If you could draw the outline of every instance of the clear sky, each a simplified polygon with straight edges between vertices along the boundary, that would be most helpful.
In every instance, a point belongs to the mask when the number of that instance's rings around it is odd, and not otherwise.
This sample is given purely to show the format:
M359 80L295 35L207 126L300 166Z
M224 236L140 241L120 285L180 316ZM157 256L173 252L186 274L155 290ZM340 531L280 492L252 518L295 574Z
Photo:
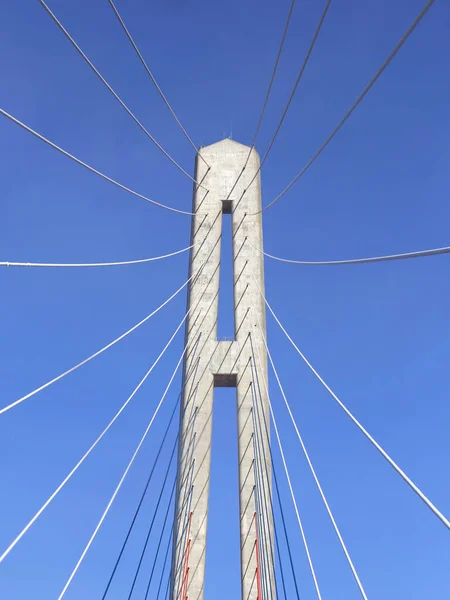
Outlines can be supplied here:
M448 367L450 354L449 257L336 268L305 267L266 262L266 296L302 350L361 421L446 515L450 516ZM264 217L265 249L273 254L307 260L340 259L426 249L449 244L450 8L445 0L438 0L358 110L310 170ZM450 534L400 480L351 423L300 360L271 319L267 319L269 341L296 418L370 600L445 598L450 593ZM206 145L228 136L247 145L251 142L288 10L289 1L117 0L117 5L160 84L196 143ZM9 2L0 1L0 106L100 170L156 200L183 209L190 209L192 186L145 137L79 57L36 0ZM166 253L189 245L190 218L161 210L102 181L4 119L0 121L0 260L66 262L127 260ZM0 273L0 394L2 407L38 386L104 345L150 312L187 279L187 254L164 262L100 270L3 269ZM0 542L2 551L75 463L135 387L184 314L185 298L182 294L159 315L104 355L0 418L1 514ZM308 68L262 175L263 203L270 202L303 166L363 88L420 9L424 0L334 0ZM184 344L180 335L127 411L48 510L0 567L0 598L7 600L55 600L106 504L166 384ZM107 2L49 0L49 5L144 124L189 172L193 171L194 155L138 62ZM210 549L207 563L206 600L238 599L236 474L227 443L233 432L234 394L222 392L216 396L211 505ZM273 380L271 389L298 500L324 599L352 600L360 597L304 460ZM70 600L100 598L180 386L178 377L148 441L66 597ZM280 68L256 148L263 153L281 114L323 6L320 0L298 0ZM302 600L315 598L295 519L283 479L282 488ZM149 501L123 569L109 597L123 599L152 508Z

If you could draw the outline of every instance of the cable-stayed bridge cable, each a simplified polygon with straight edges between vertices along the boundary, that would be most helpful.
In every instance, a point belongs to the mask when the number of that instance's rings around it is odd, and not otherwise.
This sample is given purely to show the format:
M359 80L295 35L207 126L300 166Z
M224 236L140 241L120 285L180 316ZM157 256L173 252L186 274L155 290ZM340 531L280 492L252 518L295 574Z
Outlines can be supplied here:
M157 562L159 555L167 521L171 507L171 501L167 504L167 507L164 518L156 550L155 555L146 590L145 600L147 598L153 578ZM174 494L176 487L176 477L174 482L171 496L171 500Z
M54 499L68 482L91 453L112 426L128 405L156 366L168 348L183 324L186 316L177 328L161 352L125 402L117 412L105 428L77 463L32 518L3 553L0 557L0 563L5 559L15 546Z
M186 453L189 457L188 461L185 461L185 469L189 463L188 472L183 474L181 478L182 482L176 495L181 496L181 490L183 493L182 495L183 499L179 510L178 505L179 498L177 498L177 507L176 512L177 516L176 523L176 537L178 540L175 549L175 553L179 547L185 545L185 534L188 535L188 528L190 520L190 513L192 501L193 486L195 463L195 458L193 458L196 440L196 433L193 429ZM178 577L183 565L183 556L179 554L176 562L173 566L173 578L174 584ZM187 486L183 485L188 482ZM178 526L182 524L181 528Z
M256 406L252 411L253 431L254 429L253 442L255 459L254 463L256 518L256 523L258 530L258 550L260 550L260 560L261 570L263 575L262 580L264 595L267 598L273 598L273 595L270 574L270 559L268 555L270 543L267 542L267 533L270 526L266 519L267 511L267 507L264 501L266 492L262 475L260 461L261 451L256 424ZM252 384L252 389L253 403L255 404L254 396L255 392Z
M450 253L450 246L427 250L381 256L342 260L322 261L304 261L282 258L268 253L255 246L249 241L248 242L251 246L263 255L274 260L286 263L304 265L308 266L312 265L328 266L373 263L389 261L425 257L446 254Z
M261 420L257 404L257 392L256 385L257 383L253 361L250 359L251 376L252 408L253 436L254 446L256 478L258 482L257 488L259 492L259 512L258 517L261 517L261 531L260 538L263 545L263 559L262 563L264 567L265 575L263 582L268 588L270 597L273 597L273 587L271 583L271 575L275 573L270 568L274 563L272 532L272 524L270 521L267 503L267 497L271 493L266 489L270 487L266 456L264 450L264 443L260 434L261 428L260 420ZM275 594L277 598L279 597L276 579L275 582ZM261 462L265 463L265 478L262 469ZM261 419L265 418L264 411ZM268 555L270 550L271 556ZM251 341L251 333L249 337Z
M152 204L175 213L191 216L197 214L188 211L184 211L158 202L149 198L122 184L83 161L48 139L3 109L0 108L0 115L4 116L14 123L18 125L37 138L91 172L97 175L121 189Z
M159 554L160 549L167 521L171 504L169 501L167 508L164 519L154 559L146 590L145 599L146 600L150 589L153 577L154 572ZM166 560L165 558L161 576L162 577L164 573ZM195 437L194 429L192 429L191 437L193 441ZM176 487L177 478L175 475L175 479L173 491L175 491ZM174 525L175 523L175 506L174 508ZM173 534L174 526L173 524L171 536ZM196 417L197 412L195 412Z
M143 384L164 354L183 325L187 318L191 310L195 308L201 300L212 279L212 276L205 286L203 291L199 293L190 309L186 313L167 343L150 368L133 391L126 401L112 419L75 466L64 479L16 537L0 557L0 563L4 560L20 540L63 488L94 449L123 411ZM205 263L202 264L196 275L200 273ZM188 347L187 345L183 352L182 358Z
M114 0L108 0L111 7L131 44L159 94L186 138L197 154L199 150L183 126L167 99L155 78L133 38L113 1ZM203 157L199 154L200 159L209 167L209 166Z
M158 312L165 306L183 290L193 278L197 276L200 270L196 273L192 274L186 282L175 291L172 295L153 311L143 319L137 323L118 337L85 359L64 372L23 396L6 406L0 409L0 415L6 412L25 401L64 377L73 372L110 348L123 339L142 325Z
M166 471L163 483L153 515L146 538L141 554L127 600L131 600L131 599L142 564L150 538L158 509L161 501L170 470L170 467L175 456L175 451L176 451L179 439L179 434L177 434L173 446L168 467ZM176 483L176 476L175 478L166 513L166 521L169 508L175 491Z
M343 538L330 507L319 480L295 420L282 385L280 380L265 337L261 329L260 331L261 335L264 341L269 359L271 365L284 401L287 408L301 446L311 472L336 534L361 594L364 600L368 600L367 596Z
M77 267L104 267L129 265L152 262L172 257L183 253L193 248L194 244L185 248L166 254L154 257L126 261L112 262L86 263L54 263L32 262L24 262L0 261L0 267Z
M323 10L306 55L299 72L286 106L279 121L274 134L264 155L256 172L239 199L236 206L240 203L246 192L258 176L274 144L289 109L297 89L310 58L318 37L332 0L327 0ZM262 211L258 211L257 215Z
M299 594L295 570L293 563L292 554L289 541L282 503L281 501L273 455L268 425L266 420L264 417L264 423L265 435L269 452L270 462L277 494L284 534L288 551L291 570L293 577L297 600L299 600ZM274 525L275 539L282 580L283 591L285 600L287 600L285 581L277 530L274 517ZM259 401L262 411L262 395L259 380L258 372L255 359L255 355L253 346L252 337L250 336L252 355L252 359L256 375L256 380L257 384ZM274 515L274 509L272 495L270 497L272 514ZM268 474L266 470L267 479L269 480Z
M161 491L149 529L141 555L130 592L127 600L131 600L131 598L136 581L139 574L152 530L157 511L162 497L162 491ZM150 576L147 589L150 587L156 563L163 534L173 497L175 492L177 479L175 474L175 477L171 493L165 514L157 549ZM172 462L178 442L179 436L177 434L174 444L171 457L169 460ZM163 489L165 484L169 470L168 470L163 483Z
M271 77L257 125L253 138L250 149L243 167L227 196L227 200L229 200L231 195L245 170L248 164L252 151L255 146L258 135L260 130L267 106L274 82L286 38L296 0L291 0L291 2L284 28Z
M333 391L319 374L298 347L286 330L278 318L267 300L255 280L255 282L265 303L278 325L301 358L341 408L358 428L408 485L443 524L450 530L450 522L438 509L422 491L406 474L375 439L371 435L356 418Z
M172 544L173 532L173 527L172 529L172 533L168 540L167 548L164 561L164 569L161 575L161 576L157 593L156 600L159 600L162 587L162 584L164 576L165 568L168 561L169 552ZM171 581L170 574L170 568L169 566L168 578L165 596L167 599L168 595L170 582ZM147 600L147 596L146 594L145 600Z
M164 556L162 569L157 592L156 599L157 600L159 599L161 587L162 587L162 583L167 564L170 551L172 544L175 526L175 520L174 520L168 537L165 554ZM148 585L145 596L144 600L147 600L150 587L150 585ZM170 568L169 570L169 582L170 580Z
M150 133L138 119L101 74L69 33L48 6L44 0L40 0L41 4L53 20L85 61L122 107L139 127L156 146L171 162L179 170L192 181L201 187L205 189L203 185L198 183L185 169L184 170Z
M267 396L269 408L280 453L289 489L301 535L307 558L318 600L322 600L322 596L320 590L316 574L305 533L302 521L299 512L286 459L272 405L267 384L267 383L263 377L264 386ZM257 355L260 368L262 371L262 360L258 349L258 353ZM261 326L258 319L257 323L259 332L261 333ZM296 590L298 596L298 589L296 583Z
M181 364L188 346L185 346L160 400L130 460L102 514L93 532L81 554L75 566L65 584L58 598L60 600L64 597L72 581L79 569L89 549L97 535L119 491L145 440L156 417L165 399L167 394Z
M297 579L293 562L292 553L289 540L284 514L283 504L282 504L279 490L278 481L271 448L269 447L272 469L280 512L283 528L284 535L288 552L289 560L295 588L297 600L300 599L298 588ZM275 538L276 540L278 559L279 561L285 600L287 600L284 573L276 526L274 523ZM273 501L271 501L272 507L273 512Z
M164 596L165 600L167 600L169 599L170 581L170 574L167 582L165 594ZM157 600L158 600L159 596L159 591L158 594Z
M212 254L218 241L217 239L206 259L195 273L192 273L186 282L155 310L120 336L93 354L56 377L6 406L0 409L0 415L4 413L33 396L82 366L108 349L124 338L138 328L166 305L179 293L187 286L190 281L195 281L201 273L206 263ZM200 296L199 301L205 292L211 281L211 278L207 283L205 288ZM186 319L189 312L183 317Z
M309 161L303 168L294 178L273 200L263 207L261 212L268 209L284 196L291 188L305 173L332 140L351 115L361 102L401 48L411 34L434 3L436 0L428 0L420 12L381 66L350 108L335 128Z
M267 463L267 456L265 450L265 446L270 447L270 440L267 436L267 444L265 444L261 423L261 419L264 421L267 435L267 427L266 418L264 412L258 374L257 375L252 340L250 333L250 338L252 354L251 364L252 380L252 392L254 421L257 425L256 434L256 440L259 445L259 456L263 456L265 479L263 473L262 477L265 501L265 514L268 532L269 532L269 544L271 556L269 558L269 577L270 575L270 564L272 564L275 587L275 594L276 598L280 597L279 589L277 580L275 576L275 563L273 543L272 530L274 531L276 538L275 524L273 518L273 505L271 491L269 470ZM267 503L267 498L269 498L272 519L270 519ZM284 577L283 568L280 562L283 584L284 588ZM264 489L264 480L267 484L268 489ZM259 404L261 405L261 417ZM261 453L261 445L263 449ZM258 403L258 397L260 402ZM277 539L276 543L278 547Z
M285 41L291 20L293 11L295 4L296 0L291 0L291 2L288 13L279 47L271 77L264 101L263 105L257 125L252 142L252 147L254 147L256 142L265 113L278 68Z
M185 513L184 525L182 530L182 534L180 538L180 542L184 542L181 544L186 547L188 542L189 537L189 533L192 515L191 511L194 485L193 483L194 473L195 459L193 459L191 464L190 471L190 476L189 491L187 497L187 509ZM180 561L178 566L175 570L175 574L173 579L174 584L183 566L183 556ZM195 432L193 437L194 443L192 450L192 456L194 449L196 434ZM182 589L179 589L175 600L178 600L179 594ZM186 534L186 538L183 536ZM186 539L186 545L184 541ZM170 577L169 580L170 583Z
M147 548L153 528L158 510L160 505L171 468L177 447L178 439L178 435L177 435L174 442L168 466L166 470L164 478L158 498L153 514L142 551L135 572L134 576L127 599L127 600L131 600L135 585L141 569L142 564ZM176 479L175 477L169 501L170 506L172 499L175 490Z
M185 466L189 463L189 469L183 470L180 478L181 482L177 493L175 515L176 513L176 522L174 525L178 542L174 548L175 552L184 541L184 536L188 529L190 508L192 499L194 470L195 464L195 460L193 456L196 438L196 433L193 428L189 440L186 454L191 455ZM175 576L178 576L179 572L182 567L182 560L173 565ZM180 490L184 491L180 508L178 508L178 502L180 494ZM194 419L198 413L196 409ZM181 522L183 527L178 527ZM181 530L181 536L178 535ZM185 487L186 482L187 486Z
M126 547L137 518L139 514L145 498L165 442L167 438L168 434L181 398L181 391L176 402L172 412L157 453L147 480L137 507L122 545L103 594L102 600L105 600L107 594L120 562ZM194 345L196 348L200 339L200 335L199 335ZM189 378L189 373L187 378Z
M157 463L159 458L171 424L178 404L178 401L177 401L167 427L161 443L159 447L157 455L153 463L152 468L139 502L138 506L136 510L122 546L104 592L102 596L102 600L105 600L118 567L133 528L143 503Z

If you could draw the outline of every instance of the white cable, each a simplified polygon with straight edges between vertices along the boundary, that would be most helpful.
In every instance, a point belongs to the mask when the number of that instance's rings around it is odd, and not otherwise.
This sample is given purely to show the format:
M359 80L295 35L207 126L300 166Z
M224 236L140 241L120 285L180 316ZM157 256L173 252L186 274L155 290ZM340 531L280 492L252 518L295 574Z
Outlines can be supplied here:
M322 261L302 261L278 257L268 253L255 246L247 239L248 243L255 249L263 255L269 258L286 263L305 265L320 265L324 266L335 265L361 264L366 263L371 263L397 260L446 254L450 253L450 247L445 247L427 250L383 256L344 260Z
M151 199L120 183L94 168L68 152L40 134L4 110L0 108L0 115L4 116L30 133L39 139L85 168L118 187L152 204L176 213L192 216L196 214L188 211L185 211L168 206Z
M306 55L284 110L269 144L257 170L250 182L246 186L246 188L238 201L239 204L246 192L259 174L274 144L289 109L312 53L331 3L331 0L326 0L326 3L320 18ZM261 213L265 209L260 209L255 213L251 213L250 217Z
M127 406L153 370L178 332L184 322L184 318L180 325L176 330L162 351L131 394L126 401L86 452L60 484L27 524L3 553L0 557L0 563L4 560L20 540L44 511L63 488L91 453Z
M126 477L139 451L143 444L165 398L182 361L188 346L186 345L181 355L159 402L130 460L103 513L82 553L57 599L60 600L65 596L66 592L83 561L89 549L97 535Z
M113 1L114 0L109 0L109 3L130 42L151 80L155 86L159 94L186 138L189 142L200 158L206 165L209 168L208 164L199 152L199 150L192 140L175 113L147 64L143 56L137 46L127 27Z
M246 169L251 156L252 152L255 147L256 143L271 93L280 61L284 45L286 39L296 0L291 0L291 2L277 54L271 77L257 125L247 157L243 166L237 178L231 188L227 196L226 200L229 200L231 195Z
M199 183L180 166L164 148L160 145L118 95L82 50L55 15L43 0L39 1L44 8L85 61L91 68L98 77L134 121L147 136L170 161L186 176L200 187L207 189L203 185Z
M93 354L51 380L42 385L8 405L0 409L0 415L8 411L51 385L90 361L123 339L147 321L158 312L183 290L194 276L194 273L184 284L157 308L139 322L108 344Z
M190 246L171 253L159 256L141 259L127 261L113 262L89 263L44 263L22 262L0 261L0 267L76 267L105 267L146 263L163 259L175 256L185 252L193 248L194 244Z
M361 594L364 600L368 600L364 589L358 575L346 546L327 500L312 463L293 415L275 366L264 335L260 329L261 334L266 348L269 359L286 406L304 454L328 514L352 572Z
M265 377L262 377L267 397L272 420L277 439L278 445L290 491L291 498L293 503L302 539L317 595L320 600L322 600L322 598L318 582L312 560L308 544L299 512L287 464L274 413L270 398L268 386ZM257 348L258 352L258 362L262 374L262 363L259 348ZM258 318L258 326L260 333L262 333L259 321Z
M388 66L411 34L431 7L435 0L428 0L418 15L397 44L379 69L338 124L309 161L287 186L270 202L265 206L259 212L265 211L278 201L304 174L319 156L335 136L367 94L384 71Z
M159 361L180 329L186 317L186 315L183 320L177 328L166 345L157 358L136 387L126 401L101 433L82 457L65 478L27 524L3 553L0 557L0 563L3 561L15 546L54 499L72 477L118 418L143 384Z
M300 350L281 323L255 281L255 282L266 305L287 338L305 363L347 415L365 436L409 486L434 514L450 531L450 522L406 474L380 445L369 433L356 418L326 383Z
M193 305L184 316L167 343L150 368L136 387L126 401L101 433L75 466L36 513L3 553L0 557L0 563L4 560L29 529L64 487L111 427L126 407L143 384L164 354L179 331L190 313L194 307ZM203 292L198 294L198 300L195 304L196 307L210 283L212 277L207 283ZM203 265L198 271L199 273Z

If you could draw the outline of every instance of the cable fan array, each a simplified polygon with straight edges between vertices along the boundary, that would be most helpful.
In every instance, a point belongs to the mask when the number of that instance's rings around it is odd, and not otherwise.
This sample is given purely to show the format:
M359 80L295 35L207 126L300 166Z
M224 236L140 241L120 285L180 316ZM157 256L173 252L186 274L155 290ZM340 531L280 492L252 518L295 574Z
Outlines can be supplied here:
M114 559L101 586L101 600L119 596L131 600L200 600L189 596L189 558L192 545L191 529L193 514L192 498L196 483L194 452L197 442L198 389L204 373L198 367L210 335L202 320L195 324L194 344L185 343L160 397L152 402L152 411L139 436L112 493L98 514L96 524L61 586L57 600L61 600L68 595L78 574L127 480L130 472L153 434L155 421L159 420L162 435L155 434L154 444L155 456L147 469L120 544L114 550ZM252 436L250 442L254 458L251 467L255 483L253 494L256 509L251 527L255 539L253 550L257 565L252 577L250 600L300 599L305 597L300 565L303 560L311 577L312 589L318 600L324 599L324 575L317 566L318 552L311 541L312 535L301 516L302 508L292 475L296 465L289 457L280 418L281 407L289 418L299 445L295 450L295 459L302 454L346 562L356 592L365 600L371 596L356 566L355 553L344 539L344 530L325 490L325 485L308 449L274 360L274 355L256 311L252 311L245 347L249 354ZM38 521L103 441L137 396L199 304L208 300L210 308L217 299L211 292L211 284L219 265L209 278L206 268L220 240L210 240L207 234L206 241L210 251L202 265L155 309L125 331L98 349L74 360L74 364L20 397L13 398L0 406L0 416L29 401L45 403L42 392L83 367L139 329L195 283L201 285L201 293L189 299L188 308L155 358L117 411L105 418L105 426L42 502L32 508L32 516L19 526L15 535L0 548L0 563L6 561ZM286 103L255 174L239 197L232 200L233 192L248 166L267 111L297 1L291 0L271 76L245 163L238 177L228 185L224 200L232 201L233 213L253 183L257 180L277 139L317 44L321 42L321 33L330 11L331 0L326 0ZM332 389L306 357L286 329L255 278L252 284L288 342L339 408L394 472L446 529L450 529L450 521ZM428 0L361 93L312 157L279 194L259 211L264 213L284 196L315 162L352 115L436 1ZM40 4L74 49L122 109L171 164L207 195L210 191L204 180L197 181L153 135L113 88L45 1L40 0ZM1 115L85 169L126 192L155 206L190 217L209 216L177 208L152 199L97 169L41 134L5 109L0 109ZM281 258L246 241L248 251L275 261L305 266L333 266L363 264L436 256L450 253L450 246L381 256L320 261ZM1 257L0 267L57 268L129 267L168 259L199 250L192 245L156 256L104 262L69 263L55 262L19 262L10 257ZM150 80L186 140L209 171L210 167L182 123L162 89L113 0L107 0L112 12ZM275 380L279 405L275 405L263 365L268 358ZM181 366L189 361L191 367L183 378L180 392L174 395L172 388ZM169 405L167 422L161 424L161 408ZM139 552L134 557L131 547L132 540L138 540ZM300 557L296 549L299 539L305 553ZM295 528L289 526L289 518L296 524ZM180 448L185 454L180 462ZM188 422L182 430L180 422Z

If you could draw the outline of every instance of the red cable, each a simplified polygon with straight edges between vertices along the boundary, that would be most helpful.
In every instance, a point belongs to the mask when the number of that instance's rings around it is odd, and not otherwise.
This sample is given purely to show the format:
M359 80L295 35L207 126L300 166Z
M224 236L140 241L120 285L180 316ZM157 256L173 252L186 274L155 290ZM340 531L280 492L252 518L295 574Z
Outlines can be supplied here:
M190 535L192 519L193 514L191 511L189 519L189 524L188 528L186 548L184 554L183 560L184 564L183 569L183 575L181 580L179 589L178 596L181 600L185 600L187 597L187 586L185 586L186 578L187 580L187 575L189 570L188 565L189 553L191 542Z

